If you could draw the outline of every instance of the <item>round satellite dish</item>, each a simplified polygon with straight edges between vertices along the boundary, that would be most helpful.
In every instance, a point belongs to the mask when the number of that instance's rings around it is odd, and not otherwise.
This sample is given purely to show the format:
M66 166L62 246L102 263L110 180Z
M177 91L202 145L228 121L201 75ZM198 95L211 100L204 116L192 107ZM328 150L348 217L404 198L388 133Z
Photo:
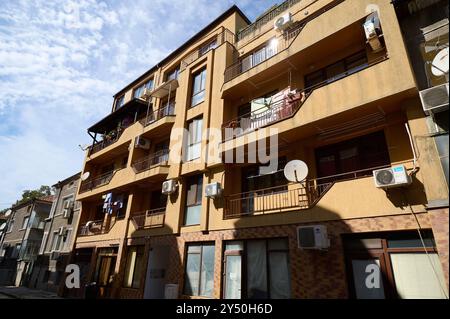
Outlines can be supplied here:
M0 225L0 232L4 230L6 226L6 223L4 223Z
M432 63L431 71L433 75L438 76L442 76L448 73L449 71L449 49L448 47L444 49L443 49L437 53L437 54L433 60Z
M90 172L85 172L85 173L81 175L81 180L84 181L88 179L90 175Z
M11 209L9 209L5 212L4 216L6 217L10 216L12 212Z
M306 178L308 174L308 167L306 163L300 160L292 160L286 164L284 170L284 174L287 180L293 182L300 182L306 179Z

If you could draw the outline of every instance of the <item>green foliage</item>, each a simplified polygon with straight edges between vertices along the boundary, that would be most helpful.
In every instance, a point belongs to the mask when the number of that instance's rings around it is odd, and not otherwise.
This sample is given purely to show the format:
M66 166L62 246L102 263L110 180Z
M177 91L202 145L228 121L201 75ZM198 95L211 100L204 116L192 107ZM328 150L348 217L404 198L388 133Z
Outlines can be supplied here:
M39 189L31 190L24 190L22 196L22 198L16 202L16 206L27 201L33 199L39 198L44 196L48 196L52 194L52 190L50 186L42 185Z

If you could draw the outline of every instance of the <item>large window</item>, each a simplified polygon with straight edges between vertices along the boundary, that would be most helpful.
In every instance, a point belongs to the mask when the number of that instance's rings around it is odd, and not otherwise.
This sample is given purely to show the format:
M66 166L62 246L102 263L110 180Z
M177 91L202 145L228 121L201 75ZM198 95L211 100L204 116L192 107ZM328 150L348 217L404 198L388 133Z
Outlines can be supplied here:
M389 233L378 233L371 235L352 235L344 238L344 244L347 264L350 293L352 297L360 299L381 299L390 298L413 299L435 299L446 298L448 294L439 258L435 248L434 238L431 231L426 230L421 232L424 240L423 244L417 231L412 231Z
M193 75L192 95L191 106L192 107L204 101L205 96L206 78L206 67L201 70Z
M326 67L313 72L305 76L305 88L309 88L320 84L324 84L332 82L337 80L347 75L358 71L367 66L367 57L365 51L360 51L346 58L336 62Z
M187 144L186 153L185 157L186 161L189 161L200 158L201 154L202 129L202 118L198 118L193 120L188 123L188 131Z
M123 106L124 104L125 99L124 95L121 96L116 99L115 108L115 110L117 110Z
M186 195L186 208L185 212L184 225L187 226L192 225L196 225L200 224L201 210L202 193L203 183L203 177L200 173L200 175L196 175L188 178L186 188L187 188Z
M25 217L24 217L21 229L26 229L28 225L30 217L31 216L27 216Z
M242 188L244 192L260 190L286 185L288 182L284 176L283 169L287 162L287 158L283 156L278 159L278 163L277 168L273 171L269 173L265 174L261 174L261 170L263 166L267 166L268 164L263 165L259 164L253 165L242 169ZM271 193L272 191L269 190L265 191L257 192L261 194Z
M223 297L227 299L239 299L243 298L256 299L263 299L267 298L276 299L285 299L290 298L290 277L288 243L287 239L262 239L258 240L238 241L226 242L224 256L224 288Z
M173 79L178 79L179 71L179 66L177 66L177 67L168 72L167 71L166 77L166 81L175 80Z
M142 95L145 89L152 89L153 87L153 79L151 79L149 80L138 87L134 90L134 95L133 93L134 98L140 98Z
M187 245L184 290L184 295L196 296L213 297L214 283L214 258L215 248L213 243L210 244L194 245L195 244Z
M124 282L124 287L131 288L139 288L140 284L140 280L143 274L144 250L144 246L133 246L128 249L127 259Z
M330 181L346 179L358 176L363 176L371 173L373 168L390 164L390 161L385 137L383 131L377 132L335 144L329 145L316 149L315 153L317 165L317 171L318 177L329 177ZM344 174L355 171L361 171L357 173Z
M276 39L272 39L262 47L256 50L242 59L241 64L242 69L241 72L244 72L257 65L263 62L278 53L278 43Z

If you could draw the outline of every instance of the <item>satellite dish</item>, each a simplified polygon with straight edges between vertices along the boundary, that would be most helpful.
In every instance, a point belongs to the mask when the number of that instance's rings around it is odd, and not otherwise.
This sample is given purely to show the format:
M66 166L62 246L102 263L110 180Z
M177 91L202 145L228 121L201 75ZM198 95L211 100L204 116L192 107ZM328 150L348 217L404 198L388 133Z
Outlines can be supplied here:
M4 216L6 217L10 216L12 212L11 209L9 209L5 212Z
M431 71L434 76L441 76L447 74L449 71L449 48L447 47L438 52L432 62Z
M285 165L284 170L284 174L287 180L293 182L300 182L306 179L306 178L308 174L308 167L306 163L300 160L292 160Z
M85 173L81 175L81 180L84 181L88 179L90 175L90 172L85 172Z
M4 230L6 226L6 223L4 223L0 225L0 232Z

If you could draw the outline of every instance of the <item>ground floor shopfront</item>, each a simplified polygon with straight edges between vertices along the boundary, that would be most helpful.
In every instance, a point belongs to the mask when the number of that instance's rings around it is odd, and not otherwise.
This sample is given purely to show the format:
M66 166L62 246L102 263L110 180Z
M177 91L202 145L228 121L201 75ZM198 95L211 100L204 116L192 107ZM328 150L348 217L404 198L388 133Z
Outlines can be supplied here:
M350 298L445 298L448 294L448 208L414 215L410 214L343 220L326 221L317 223L326 226L331 246L326 250L303 250L298 248L297 227L306 225L282 225L218 231L187 233L181 235L129 238L120 263L120 270L116 283L116 298L163 298L168 293L179 298L299 298L303 299ZM96 271L101 273L101 263L97 257ZM420 237L417 228L421 228Z

